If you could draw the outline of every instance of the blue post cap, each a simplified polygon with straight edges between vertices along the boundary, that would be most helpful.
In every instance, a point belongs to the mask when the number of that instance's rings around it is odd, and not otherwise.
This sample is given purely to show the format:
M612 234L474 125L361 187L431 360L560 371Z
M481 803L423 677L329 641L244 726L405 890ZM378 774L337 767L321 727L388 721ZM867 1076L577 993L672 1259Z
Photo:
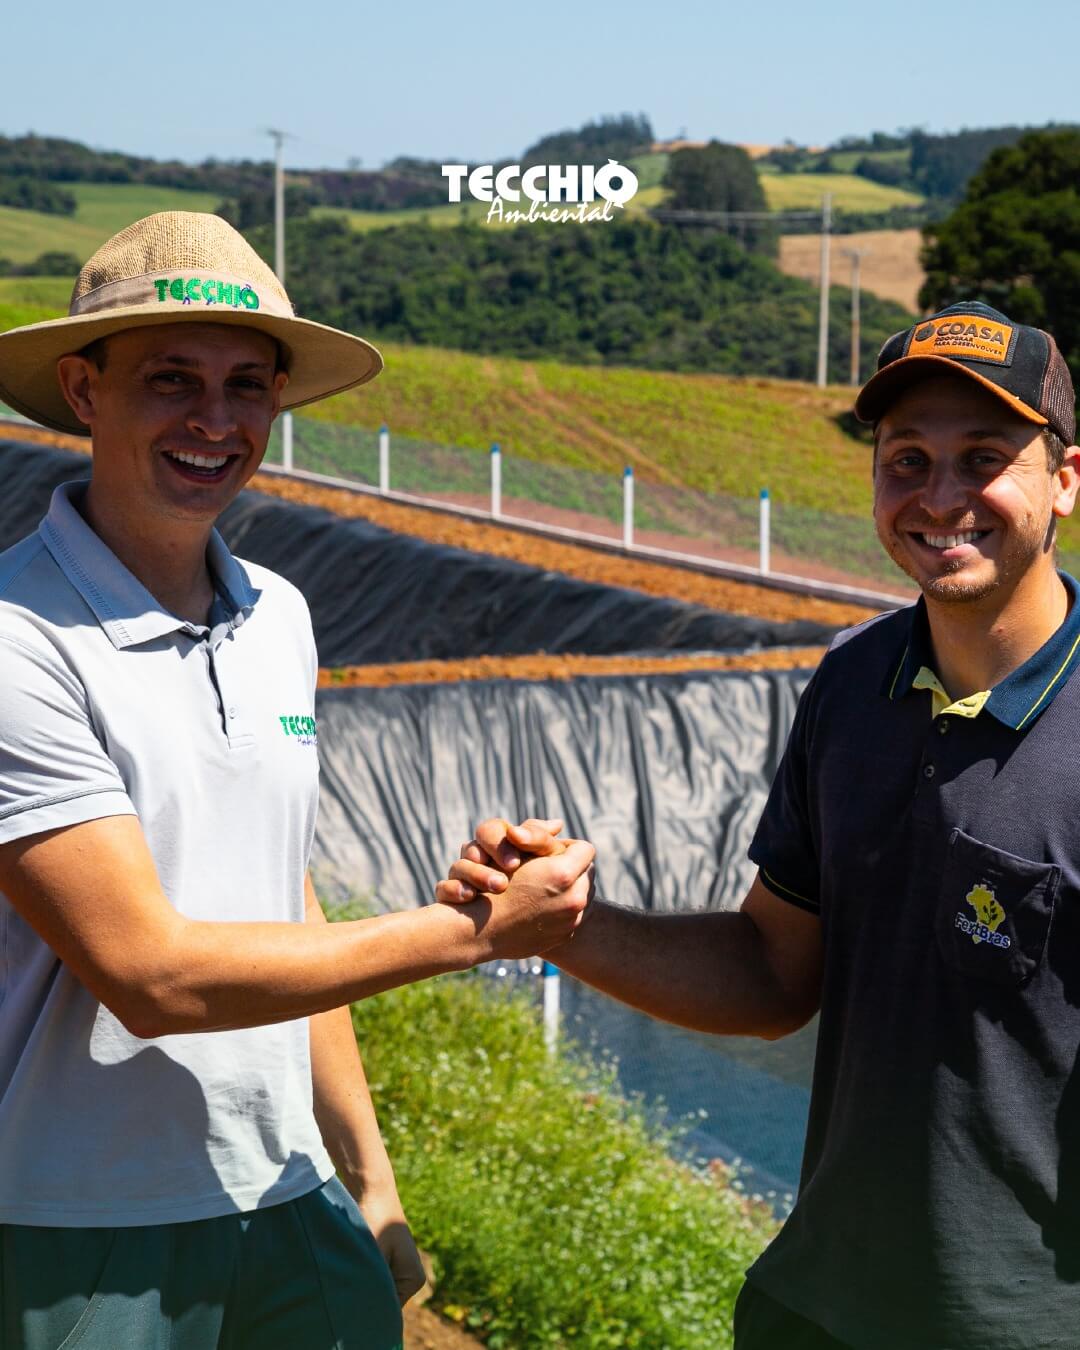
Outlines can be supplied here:
M386 423L382 423L380 427L380 433L388 433L388 427Z
M557 966L545 960L543 963L543 975L545 978L559 975L559 970Z
M492 443L491 448L491 454L500 454L500 447L498 443Z
M769 492L768 488L762 488L760 491L760 498L763 500L767 500L769 497Z
M632 466L626 466L624 470L624 477L631 478L633 477L633 470Z

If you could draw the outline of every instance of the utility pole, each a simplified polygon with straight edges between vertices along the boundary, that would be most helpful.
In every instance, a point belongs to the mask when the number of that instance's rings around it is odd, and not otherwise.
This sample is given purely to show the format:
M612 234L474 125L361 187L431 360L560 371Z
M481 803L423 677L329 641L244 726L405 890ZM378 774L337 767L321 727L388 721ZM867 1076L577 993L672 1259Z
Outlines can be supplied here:
M827 192L822 197L822 219L820 276L817 382L818 387L825 387L827 380L829 310L830 266L830 234L831 228L832 194Z
M843 250L846 256L850 257L852 264L851 297L851 343L850 374L851 384L857 386L860 382L860 343L861 339L860 318L860 263L862 258L869 255L873 250L853 248Z
M267 128L266 132L273 140L275 144L274 209L275 237L275 273L283 286L285 278L285 230L283 145L288 133L278 129ZM281 416L282 452L282 467L287 470L293 470L293 419L291 411L284 411Z
M266 133L272 138L275 144L274 214L275 234L275 272L279 280L284 284L285 276L285 239L283 143L287 135L284 131L268 128Z

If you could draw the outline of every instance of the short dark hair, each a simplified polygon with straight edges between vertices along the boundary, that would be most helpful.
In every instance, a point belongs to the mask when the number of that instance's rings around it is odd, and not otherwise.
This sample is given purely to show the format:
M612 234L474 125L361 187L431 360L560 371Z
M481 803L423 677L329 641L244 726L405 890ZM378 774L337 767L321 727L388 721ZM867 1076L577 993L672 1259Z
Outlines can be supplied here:
M97 367L99 371L104 371L106 364L106 358L107 337L103 337L93 341L78 351L78 355L93 362Z
M1053 475L1061 470L1067 448L1066 442L1054 431L1050 427L1046 427L1041 431L1046 451L1049 472Z

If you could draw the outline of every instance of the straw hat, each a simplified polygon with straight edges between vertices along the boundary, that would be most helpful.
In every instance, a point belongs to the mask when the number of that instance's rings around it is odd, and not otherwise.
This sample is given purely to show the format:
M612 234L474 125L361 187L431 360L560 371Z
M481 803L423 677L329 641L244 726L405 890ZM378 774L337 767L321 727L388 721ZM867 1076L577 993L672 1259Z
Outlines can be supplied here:
M203 213L163 212L143 218L108 240L83 267L74 285L68 317L29 325L0 334L0 399L29 417L62 431L88 436L90 430L77 419L61 393L56 371L56 360L112 333L136 327L188 321L234 324L262 331L280 342L289 379L281 400L284 409L300 406L370 380L383 368L378 349L358 337L296 316L282 284L241 235L221 217Z

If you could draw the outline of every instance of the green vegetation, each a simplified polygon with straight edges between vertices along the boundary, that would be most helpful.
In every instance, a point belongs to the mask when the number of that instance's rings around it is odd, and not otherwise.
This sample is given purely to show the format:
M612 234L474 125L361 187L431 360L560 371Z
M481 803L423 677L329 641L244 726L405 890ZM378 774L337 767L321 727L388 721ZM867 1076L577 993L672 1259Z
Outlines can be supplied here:
M671 154L663 185L670 191L664 204L667 209L711 212L763 212L768 210L765 195L749 154L739 146L712 141L704 147L681 149ZM743 221L739 236L740 242L753 251L768 255L776 255L776 235L770 224L757 221Z
M61 216L0 206L0 257L19 263L27 262L47 251L66 252L84 261L109 237L145 215L166 210L213 211L217 198L212 194L139 184L72 183L65 185L76 200L74 216Z
M498 230L470 225L441 230L421 225L357 234L340 221L321 219L295 222L290 235L290 293L300 312L326 323L392 340L495 353L679 370L710 370L794 378L810 376L815 364L818 300L811 284L782 274L770 261L750 253L722 234L624 218L586 228L540 223L523 230ZM909 320L901 307L866 295L861 311L868 353ZM846 326L837 323L831 334L832 359L840 366L847 356ZM272 254L272 233L262 228L250 236L265 258Z
M1073 371L1080 371L1080 195L1080 130L1029 132L1014 146L996 150L969 183L963 201L947 219L929 228L925 262L927 277L919 299L927 307L938 308L961 296L983 299L1019 321L1049 329Z
M886 211L899 206L919 206L923 197L913 192L872 182L852 174L851 173L781 173L763 174L761 180L769 208L775 210L820 209L824 192L833 194L833 207L838 210L865 213Z
M606 116L576 129L547 134L525 149L521 158L521 164L553 163L601 166L610 158L626 163L629 156L645 153L655 138L649 118L644 114L623 114L619 116Z
M509 993L477 975L433 980L364 1001L353 1008L354 1023L403 1202L419 1244L433 1251L437 1267L436 1305L481 1337L492 1350L574 1346L574 1350L720 1350L731 1345L731 1311L745 1272L776 1226L765 1207L749 1203L720 1175L705 1176L671 1160L669 1137L648 1125L641 1109L614 1094L613 1075L577 1049L546 1056L538 1012L525 995Z

